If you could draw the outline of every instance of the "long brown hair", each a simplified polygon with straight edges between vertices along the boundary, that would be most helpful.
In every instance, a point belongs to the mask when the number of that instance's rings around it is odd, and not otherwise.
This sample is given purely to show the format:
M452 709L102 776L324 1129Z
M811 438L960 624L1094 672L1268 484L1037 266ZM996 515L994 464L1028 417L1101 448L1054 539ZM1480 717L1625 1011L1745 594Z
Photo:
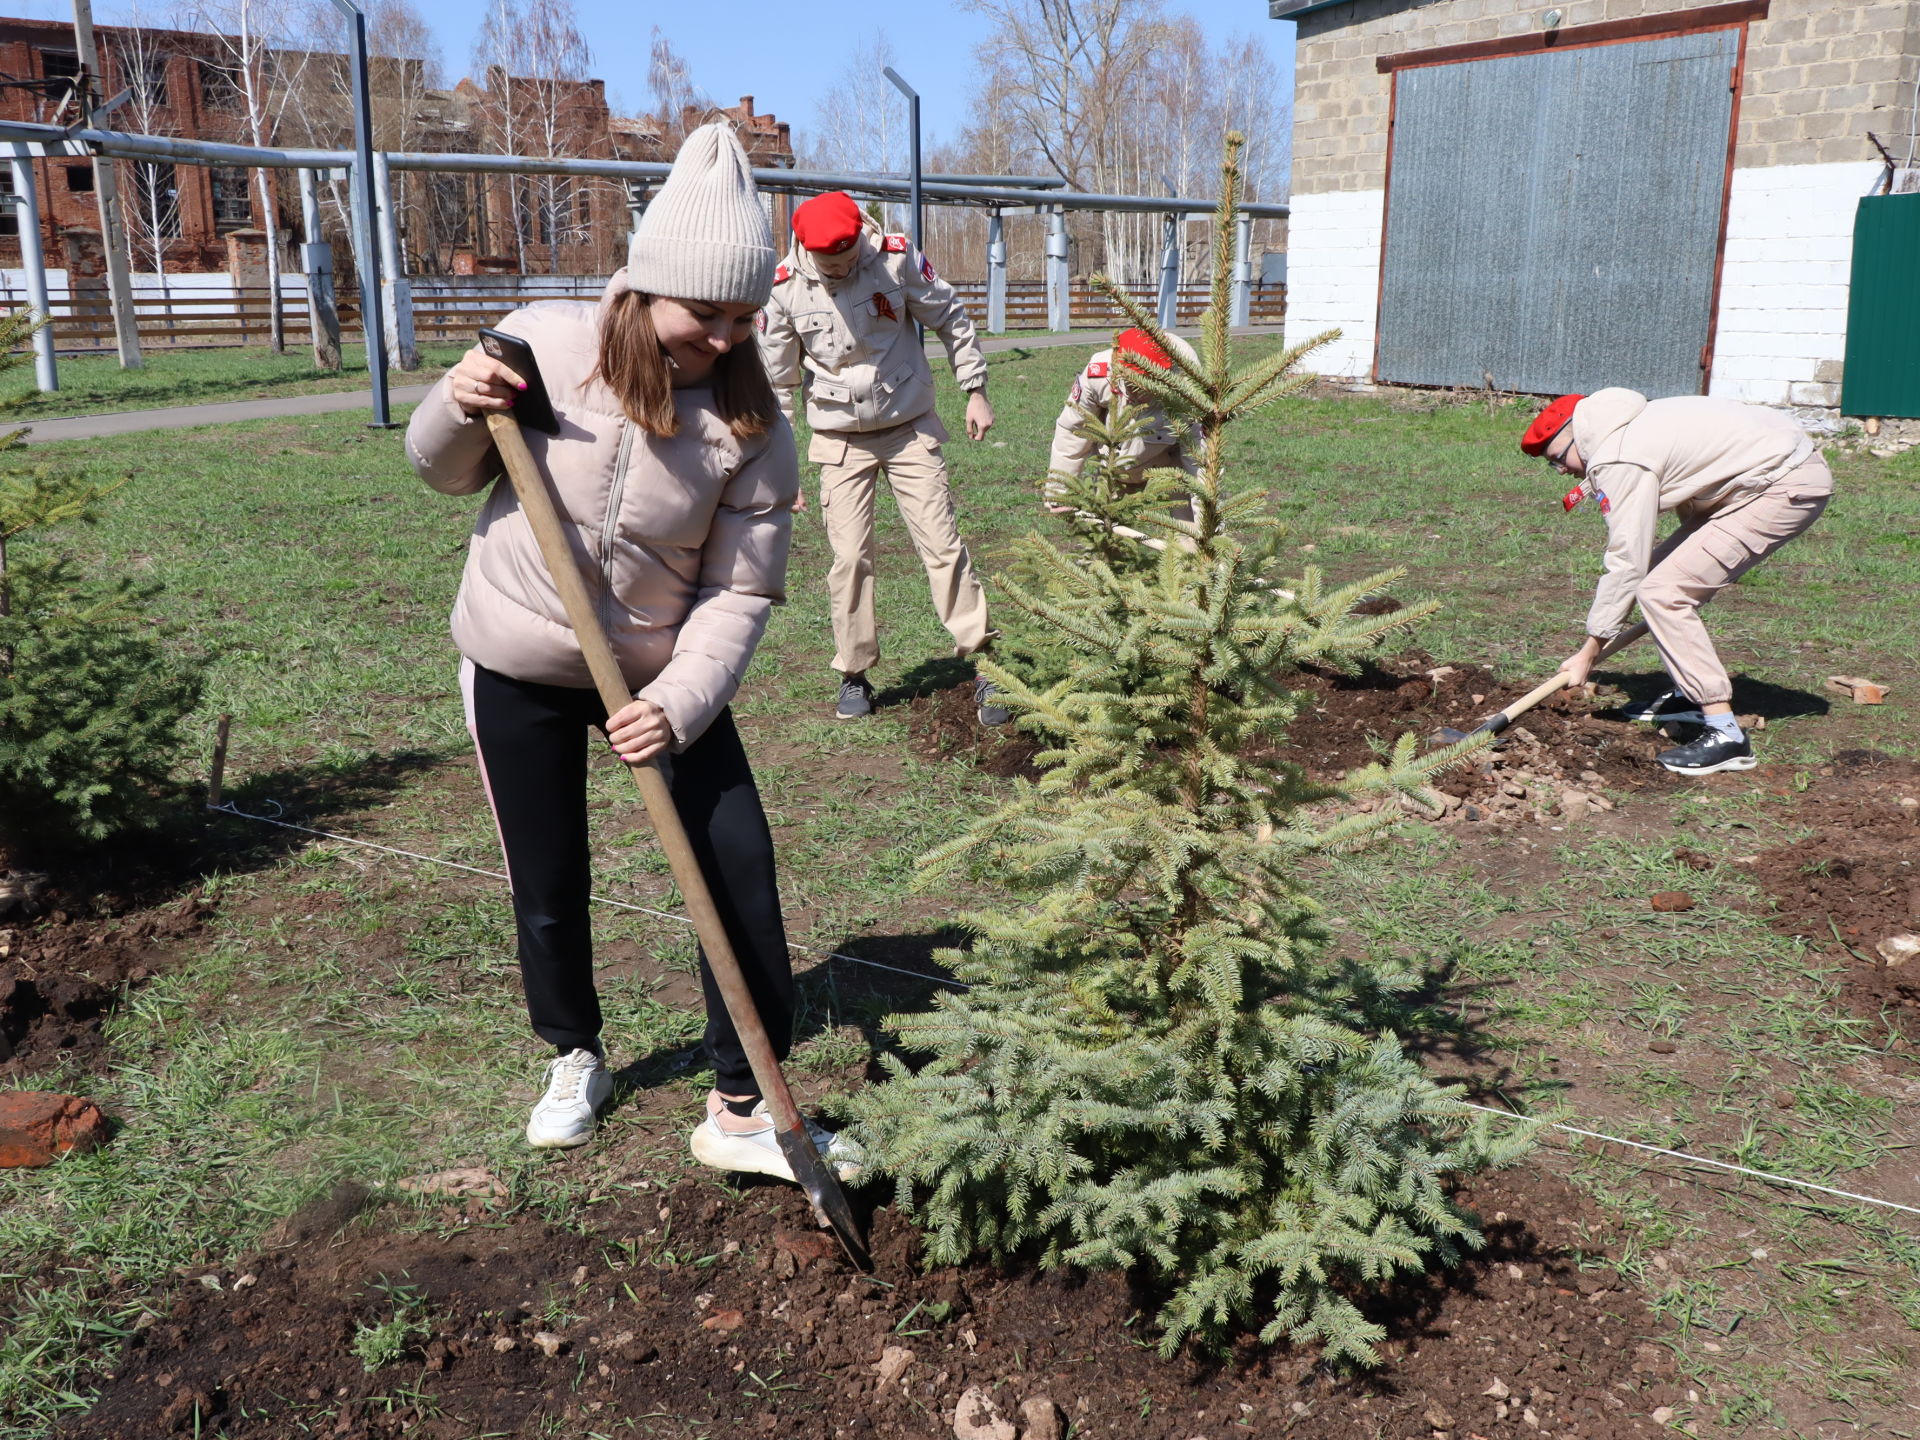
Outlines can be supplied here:
M596 374L614 391L629 419L650 435L669 437L677 433L670 368L651 317L649 296L628 290L612 299L602 325ZM719 414L738 438L766 433L779 411L776 397L765 371L757 343L751 338L716 359L711 382Z

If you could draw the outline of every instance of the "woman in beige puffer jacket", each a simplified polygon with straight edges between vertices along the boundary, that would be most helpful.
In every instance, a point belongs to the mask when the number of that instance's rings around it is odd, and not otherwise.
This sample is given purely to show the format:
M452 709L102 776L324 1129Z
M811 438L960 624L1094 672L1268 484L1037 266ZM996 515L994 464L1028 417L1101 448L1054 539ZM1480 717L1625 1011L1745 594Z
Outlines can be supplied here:
M798 473L792 430L780 413L751 334L770 289L776 256L744 154L729 128L714 124L690 135L600 303L545 302L514 312L499 327L529 342L560 426L557 436L526 432L530 452L557 492L562 521L634 700L608 717L483 418L526 388L518 376L476 347L435 386L408 426L408 454L427 485L450 496L492 488L479 514L452 618L466 709L512 883L521 972L534 1031L557 1049L526 1134L535 1147L572 1146L591 1138L597 1109L611 1095L591 953L585 738L597 726L627 763L660 759L769 1036L783 1057L790 1041L794 995L769 828L728 706L783 591ZM691 1145L699 1158L723 1168L791 1177L703 953L707 1048L717 1083ZM844 1157L845 1143L820 1131L822 1149Z

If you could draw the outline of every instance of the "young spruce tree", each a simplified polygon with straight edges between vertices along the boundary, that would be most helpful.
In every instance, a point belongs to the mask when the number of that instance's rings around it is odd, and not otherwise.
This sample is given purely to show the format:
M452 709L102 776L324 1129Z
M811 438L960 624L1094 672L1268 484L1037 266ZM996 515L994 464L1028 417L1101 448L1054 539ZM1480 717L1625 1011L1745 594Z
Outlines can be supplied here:
M49 853L99 839L149 818L185 743L179 727L199 701L204 680L202 663L175 655L160 641L168 627L156 619L158 583L102 574L46 543L47 533L59 526L94 523L101 498L116 487L17 463L23 428L0 433L0 868L11 862L44 861ZM22 309L0 315L0 375L21 363L21 346L43 322Z
M1392 823L1390 807L1363 815L1325 803L1394 790L1416 796L1463 748L1421 755L1412 736L1337 786L1316 783L1272 750L1307 700L1283 687L1285 673L1304 662L1345 668L1433 607L1357 617L1352 605L1398 578L1396 570L1330 589L1314 569L1286 578L1262 480L1236 487L1225 474L1226 429L1306 383L1296 364L1321 339L1234 371L1229 362L1227 282L1233 271L1241 137L1229 135L1214 234L1213 293L1195 364L1178 355L1149 314L1104 278L1094 282L1174 358L1171 371L1128 372L1126 385L1194 425L1198 476L1161 471L1141 494L1122 490L1117 448L1138 421L1121 405L1087 422L1107 453L1068 492L1089 518L1090 554L1028 537L1021 580L998 587L1066 672L1042 679L986 664L1025 727L1049 737L1040 780L922 863L931 879L963 869L1012 893L1020 903L964 917L975 943L943 957L972 988L890 1022L921 1066L888 1056L889 1077L850 1102L874 1164L928 1231L930 1262L1032 1254L1045 1266L1127 1267L1160 1296L1160 1348L1226 1345L1239 1332L1320 1345L1335 1363L1374 1364L1380 1331L1354 1304L1359 1293L1401 1274L1455 1262L1480 1237L1446 1195L1449 1176L1519 1158L1525 1139L1490 1129L1409 1055L1377 1003L1413 981L1381 964L1332 960L1323 913L1301 880L1307 858L1357 845ZM1163 549L1119 536L1116 522L1158 532ZM1167 504L1190 492L1192 520L1174 519Z

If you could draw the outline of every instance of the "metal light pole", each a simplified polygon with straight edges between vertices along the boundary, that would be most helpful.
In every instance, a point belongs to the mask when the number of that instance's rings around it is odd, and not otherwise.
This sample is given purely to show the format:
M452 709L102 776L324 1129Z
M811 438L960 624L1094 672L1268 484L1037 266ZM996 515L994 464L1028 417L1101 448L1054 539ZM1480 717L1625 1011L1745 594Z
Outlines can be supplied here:
M884 69L884 76L908 99L910 132L909 201L910 215L910 235L915 250L924 253L922 201L921 115L919 95L897 71L889 66Z
M361 318L373 399L373 428L392 428L380 284L380 269L375 233L377 227L372 122L368 75L366 14L350 0L331 0L348 20L351 33L349 52L355 123L355 163L351 182L354 198L354 245L359 274Z
M44 322L33 337L37 389L50 394L59 388L55 352L55 336L49 318L51 313L41 240L36 181L29 144L15 142L9 146L15 211L29 307Z

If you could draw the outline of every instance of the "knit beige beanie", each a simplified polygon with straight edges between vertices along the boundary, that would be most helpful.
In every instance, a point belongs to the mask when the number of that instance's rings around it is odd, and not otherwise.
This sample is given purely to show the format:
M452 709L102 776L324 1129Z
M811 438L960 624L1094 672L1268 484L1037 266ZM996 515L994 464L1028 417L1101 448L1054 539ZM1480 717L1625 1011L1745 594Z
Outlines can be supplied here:
M750 162L729 124L712 123L691 131L681 146L670 173L646 209L629 243L627 286L650 295L722 303L764 304L769 299L777 258L768 221L752 178Z

